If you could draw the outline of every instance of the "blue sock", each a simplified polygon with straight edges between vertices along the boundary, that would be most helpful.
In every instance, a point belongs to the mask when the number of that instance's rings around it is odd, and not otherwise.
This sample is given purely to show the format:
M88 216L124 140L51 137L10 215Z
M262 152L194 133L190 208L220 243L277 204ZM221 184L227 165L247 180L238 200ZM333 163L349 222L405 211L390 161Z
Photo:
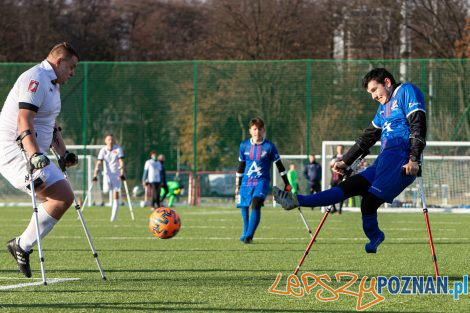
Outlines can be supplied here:
M252 239L259 224L261 216L261 209L259 208L252 208L251 215L249 219L249 223L247 231L245 235L246 235L246 238Z
M369 239L370 240L372 240L376 238L380 232L380 230L378 226L377 213L373 214L367 215L362 215L363 228L364 232Z
M249 221L249 217L248 212L249 214L249 208L247 207L242 207L240 208L243 221L243 232L241 237L240 238L241 242L242 241L245 239L248 227Z
M333 187L333 188L317 193L310 195L296 195L300 206L304 207L308 207L325 206L331 205L344 201L344 194L341 188L337 187Z

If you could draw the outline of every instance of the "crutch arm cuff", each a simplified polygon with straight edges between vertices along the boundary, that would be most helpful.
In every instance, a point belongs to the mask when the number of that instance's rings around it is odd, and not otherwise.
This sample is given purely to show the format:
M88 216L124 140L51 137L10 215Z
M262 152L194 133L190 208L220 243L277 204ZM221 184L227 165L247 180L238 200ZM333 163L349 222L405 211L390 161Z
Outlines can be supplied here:
M24 131L17 137L17 139L16 140L18 144L21 144L23 139L29 135L33 134L31 133L33 132L29 129L28 129Z

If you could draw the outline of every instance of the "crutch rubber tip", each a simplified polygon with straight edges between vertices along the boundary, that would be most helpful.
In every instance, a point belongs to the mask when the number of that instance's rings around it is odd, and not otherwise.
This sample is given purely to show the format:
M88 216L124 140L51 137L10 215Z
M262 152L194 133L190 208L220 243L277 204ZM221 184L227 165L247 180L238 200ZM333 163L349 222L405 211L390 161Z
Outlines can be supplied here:
M44 285L45 286L47 286L47 282L45 280Z
M103 280L107 280L107 279L104 275L102 278Z

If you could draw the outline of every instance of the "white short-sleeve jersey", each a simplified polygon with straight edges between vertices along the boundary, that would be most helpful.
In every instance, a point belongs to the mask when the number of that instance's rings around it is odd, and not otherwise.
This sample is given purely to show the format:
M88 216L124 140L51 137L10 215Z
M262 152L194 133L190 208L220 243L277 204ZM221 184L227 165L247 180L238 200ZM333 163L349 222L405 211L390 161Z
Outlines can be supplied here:
M98 160L103 161L103 174L114 175L119 175L119 159L124 158L124 154L122 148L118 145L114 145L110 151L106 146L100 149L98 156Z
M48 61L44 60L43 62L33 67L21 74L10 91L4 104L0 116L0 173L15 187L23 191L27 191L26 187L28 183L25 179L27 172L26 163L16 143L18 135L18 130L17 121L20 108L32 110L36 113L33 123L36 139L40 152L47 153L51 145L55 123L57 117L61 110L60 89L59 84L51 83L58 78ZM52 162L49 166L34 172L34 179L40 179L44 182L46 187L50 186L59 180L64 179L63 174Z
M37 112L34 121L34 129L36 133L36 138L39 149L43 153L47 153L51 144L56 119L59 114L61 109L60 90L59 84L51 83L58 78L48 61L44 60L43 62L31 68L19 76L16 82L8 95L0 115L0 153L4 156L15 154L18 148L15 141L18 135L17 122L18 115L20 107Z
M144 170L148 171L148 175L147 179L149 183L160 183L161 181L161 175L163 167L162 166L161 162L156 160L150 159L151 160L147 160L144 166Z

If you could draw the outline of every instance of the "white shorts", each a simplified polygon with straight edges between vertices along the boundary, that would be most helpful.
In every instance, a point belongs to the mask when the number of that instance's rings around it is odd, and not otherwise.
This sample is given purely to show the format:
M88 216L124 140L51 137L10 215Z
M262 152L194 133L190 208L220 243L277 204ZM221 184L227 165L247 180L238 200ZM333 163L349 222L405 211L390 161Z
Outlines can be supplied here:
M27 180L28 174L26 167L26 163L21 153L15 157L11 160L7 162L0 162L0 173L17 189L27 193L29 192L29 181ZM59 168L52 162L44 168L37 170L33 171L33 178L36 182L36 179L40 178L44 182L40 185L46 188L61 180L65 179L63 174Z
M104 174L103 177L103 192L106 193L110 191L119 192L120 192L122 184L122 182L119 175L115 174Z

